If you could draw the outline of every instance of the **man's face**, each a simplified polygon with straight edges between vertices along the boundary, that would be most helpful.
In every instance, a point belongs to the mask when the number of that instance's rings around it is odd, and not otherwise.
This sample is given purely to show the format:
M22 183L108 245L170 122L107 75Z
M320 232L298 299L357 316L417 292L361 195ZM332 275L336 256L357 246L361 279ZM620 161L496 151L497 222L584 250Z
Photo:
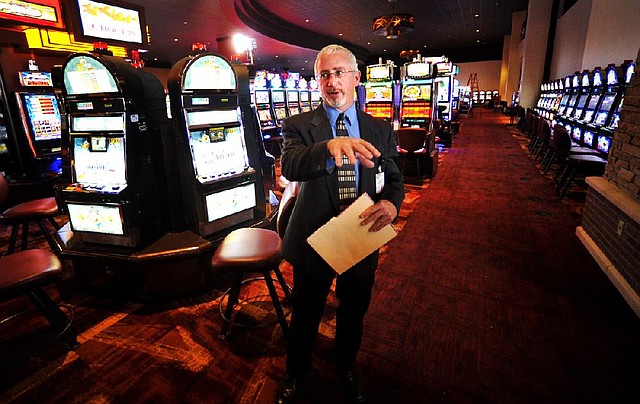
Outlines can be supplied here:
M329 73L326 78L319 79L322 97L325 102L342 112L349 108L354 103L354 88L359 84L360 72L358 71L353 72L347 57L341 53L337 52L321 57L317 66L319 75ZM342 72L341 78L336 77L336 71Z

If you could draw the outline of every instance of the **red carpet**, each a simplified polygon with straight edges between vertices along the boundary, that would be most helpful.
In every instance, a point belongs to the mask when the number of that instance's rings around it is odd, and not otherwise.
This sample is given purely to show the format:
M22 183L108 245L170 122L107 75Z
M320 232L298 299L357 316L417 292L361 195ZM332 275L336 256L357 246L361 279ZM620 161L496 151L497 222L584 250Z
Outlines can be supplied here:
M370 403L637 402L640 361L640 323L574 234L579 221L580 194L567 201L558 201L551 185L521 147L522 138L506 125L508 118L489 112L462 121L460 134L442 160L434 179L409 188L398 226L402 230L384 251L366 327L359 365L365 378ZM227 285L224 278L210 294L156 304L145 304L84 295L68 289L62 299L74 306L81 348L68 354L56 342L30 358L18 359L47 334L44 326L35 334L18 322L0 326L0 402L113 403L173 402L190 403L271 403L284 367L284 342L278 327L256 330L237 330L233 338L223 341L216 339L222 322L218 309L218 299ZM301 403L345 402L332 366L335 301L331 295L318 340L313 377L304 389ZM266 304L258 303L245 314L255 317L270 315ZM2 318L20 304L29 306L27 299L0 305ZM286 263L285 276L291 279Z

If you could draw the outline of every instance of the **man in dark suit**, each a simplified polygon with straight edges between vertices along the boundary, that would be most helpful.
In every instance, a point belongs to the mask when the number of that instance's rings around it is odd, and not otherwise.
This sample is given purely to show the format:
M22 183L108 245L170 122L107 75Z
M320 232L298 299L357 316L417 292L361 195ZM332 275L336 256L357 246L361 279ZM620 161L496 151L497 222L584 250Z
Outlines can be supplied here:
M284 143L281 159L282 175L291 181L299 181L301 185L282 245L282 256L293 265L294 282L290 340L287 349L286 373L279 386L276 402L292 402L299 395L301 382L311 371L313 350L327 297L336 274L306 241L309 236L341 211L341 200L338 189L338 172L343 165L343 154L355 168L357 195L367 192L375 203L360 214L362 225L370 225L370 231L378 231L396 218L404 196L403 178L396 164L397 153L394 134L390 125L356 109L354 102L354 89L358 84L360 77L355 56L346 48L336 45L330 45L321 50L316 59L314 69L320 84L323 103L313 111L294 116L284 121L283 127ZM338 277L336 281L336 295L340 303L336 313L335 358L336 365L350 399L356 402L365 402L365 393L361 377L356 368L356 356L360 346L363 332L363 321L369 305L378 259L377 250ZM336 136L338 126L342 136ZM342 121L348 133L346 138Z

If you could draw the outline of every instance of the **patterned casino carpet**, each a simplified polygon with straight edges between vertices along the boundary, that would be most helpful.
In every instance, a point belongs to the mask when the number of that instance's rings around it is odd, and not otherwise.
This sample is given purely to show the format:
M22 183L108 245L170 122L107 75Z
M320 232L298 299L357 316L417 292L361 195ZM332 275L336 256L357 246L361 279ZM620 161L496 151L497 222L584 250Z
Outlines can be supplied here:
M526 140L506 125L507 117L487 113L464 121L452 148L442 155L436 178L407 186L407 195L398 224L400 233L383 252L359 362L372 403L475 402L630 402L638 398L637 378L640 360L640 323L573 234L580 219L581 194L563 201L557 201L548 178L542 175L522 147ZM228 341L216 338L222 323L217 305L228 280L223 277L211 293L152 304L81 294L63 282L60 295L53 287L49 292L74 307L81 348L69 354L56 342L29 357L23 357L50 336L37 314L0 326L0 402L111 403L271 403L284 368L285 342L278 327L237 331ZM345 402L331 362L336 302L331 294L317 344L313 376L305 387L300 403ZM266 302L253 299L240 315L247 320L273 316ZM1 317L30 304L27 299L19 299L0 305ZM290 267L283 262L284 277L291 281ZM0 246L4 246L9 234L1 233Z

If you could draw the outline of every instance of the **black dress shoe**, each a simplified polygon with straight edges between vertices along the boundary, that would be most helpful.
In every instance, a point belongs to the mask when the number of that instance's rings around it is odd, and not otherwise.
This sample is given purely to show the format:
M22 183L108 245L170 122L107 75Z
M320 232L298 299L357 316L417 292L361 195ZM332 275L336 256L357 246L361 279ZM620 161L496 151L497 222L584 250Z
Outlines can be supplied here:
M296 402L300 394L302 387L302 383L301 379L300 379L288 374L286 374L280 382L278 388L275 401L276 404L283 404L292 403Z
M344 386L345 391L349 400L354 403L366 403L366 395L363 381L361 376L357 369L354 368L349 370L341 372L342 381Z

